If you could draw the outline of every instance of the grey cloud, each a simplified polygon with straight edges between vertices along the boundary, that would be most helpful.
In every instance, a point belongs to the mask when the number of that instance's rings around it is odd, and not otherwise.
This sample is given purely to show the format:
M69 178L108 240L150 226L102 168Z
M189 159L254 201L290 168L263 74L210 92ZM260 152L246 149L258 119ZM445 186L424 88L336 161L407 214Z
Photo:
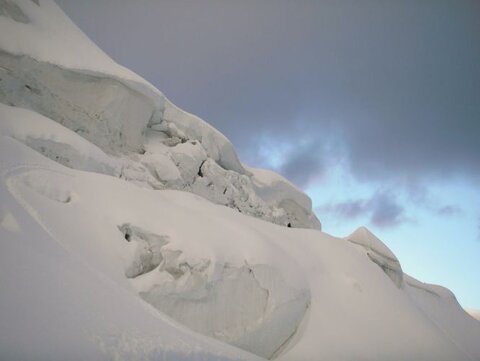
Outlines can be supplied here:
M463 214L463 209L457 205L453 204L444 204L440 203L437 197L435 197L430 193L428 188L425 183L418 183L407 182L407 184L403 187L407 190L406 194L409 198L415 205L431 212L432 214L440 216L455 216Z
M406 213L405 207L399 202L391 190L377 191L371 198L365 199L356 199L324 205L316 209L320 215L324 212L329 213L341 218L351 220L364 216L368 217L371 224L380 227L393 227L412 220ZM439 216L455 216L463 213L462 209L455 205L447 205L437 206L423 198L421 203L416 204ZM480 231L480 218L479 220L479 233Z
M278 172L284 175L288 179L301 188L305 188L312 182L322 177L325 170L322 157L322 152L323 148L318 146L315 144L311 144L305 147L299 146L293 153L288 155L284 162L278 170Z
M368 217L371 225L383 228L393 227L411 220L406 215L405 209L397 200L391 191L377 191L370 199L359 199L324 205L317 209L320 215L324 212L331 213L338 217L351 220L363 216Z
M438 215L447 216L457 215L462 213L462 209L460 207L453 205L447 205L440 207L437 210Z
M432 214L440 216L454 216L463 214L463 209L457 205L453 204L444 204L439 201L437 197L433 196L428 189L427 184L423 183L407 181L403 186L406 191L406 195L415 205L431 212ZM401 184L397 188L402 188Z
M378 227L392 227L398 225L407 221L404 208L396 201L395 197L388 193L381 193L376 195L369 201L369 205L372 209L370 219L370 223Z
M362 215L367 213L369 211L367 207L367 202L364 200L349 200L351 201L340 202L323 206L318 208L317 211L320 213L325 212L334 214L345 219L355 219Z
M201 116L231 138L242 157L250 156L260 145L256 134L263 133L280 142L289 137L292 144L305 133L304 125L314 135L317 150L340 134L346 149L346 160L356 178L367 180L384 180L407 176L414 182L461 173L478 181L480 177L480 140L480 41L479 2L475 0L400 1L392 2L340 0L336 1L229 1L209 0L197 1L59 0L60 4L79 26L118 61L145 76L181 107ZM326 158L339 156L337 148L325 150L320 161L304 151L304 164L299 164L300 153L289 163L301 166L285 166L283 171L303 185L312 177L312 167L318 167L321 174Z

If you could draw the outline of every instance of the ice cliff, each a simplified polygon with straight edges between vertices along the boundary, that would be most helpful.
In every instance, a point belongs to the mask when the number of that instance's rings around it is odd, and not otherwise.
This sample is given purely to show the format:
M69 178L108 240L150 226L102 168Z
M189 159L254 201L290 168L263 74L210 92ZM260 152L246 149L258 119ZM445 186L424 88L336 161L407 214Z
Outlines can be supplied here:
M160 91L131 71L118 65L86 37L51 0L0 0L0 360L251 360L274 359L290 361L317 360L480 360L480 323L466 313L447 289L419 282L403 273L399 260L374 234L362 227L343 240L321 232L309 198L286 179L270 171L246 167L239 160L229 139L199 118L176 107Z

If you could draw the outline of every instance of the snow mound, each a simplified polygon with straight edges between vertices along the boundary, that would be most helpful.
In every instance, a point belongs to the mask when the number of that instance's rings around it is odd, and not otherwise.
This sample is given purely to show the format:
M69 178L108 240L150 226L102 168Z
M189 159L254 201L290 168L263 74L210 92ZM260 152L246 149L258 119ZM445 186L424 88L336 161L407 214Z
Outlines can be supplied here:
M403 283L403 272L400 264L398 260L391 250L387 246L365 227L360 227L348 236L345 239L352 243L359 245L365 250L367 256L382 269L385 273L393 282L398 287L402 287Z
M283 201L269 202L256 195L255 178L241 164L231 143L226 137L201 119L176 107L159 91L139 76L118 65L94 44L68 19L53 1L47 0L38 3L20 0L5 0L0 3L0 35L0 61L0 103L32 110L66 127L99 148L121 168L101 169L89 163L87 169L83 161L67 161L81 157L65 143L60 144L44 139L25 139L33 148L43 150L45 155L73 168L115 174L140 186L157 189L171 188L197 193L217 203L234 208L244 213L276 223L296 227L319 228L320 224L313 212L308 197L298 191L296 196ZM210 178L196 182L201 165L209 159ZM216 178L223 177L227 171L232 182L220 185ZM67 154L63 159L60 152Z

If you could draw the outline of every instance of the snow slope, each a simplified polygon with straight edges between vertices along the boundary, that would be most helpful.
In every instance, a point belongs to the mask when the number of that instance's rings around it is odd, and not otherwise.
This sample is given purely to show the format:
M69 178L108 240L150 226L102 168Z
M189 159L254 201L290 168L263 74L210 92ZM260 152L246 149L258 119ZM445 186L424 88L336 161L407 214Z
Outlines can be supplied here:
M0 211L0 360L248 360L275 359L291 361L318 360L480 360L480 324L462 309L448 290L437 286L423 284L404 274L398 259L379 239L364 227L342 240L319 231L320 224L312 212L310 199L287 180L269 171L246 168L240 163L230 142L204 121L173 106L156 88L116 63L89 41L51 0L0 0Z

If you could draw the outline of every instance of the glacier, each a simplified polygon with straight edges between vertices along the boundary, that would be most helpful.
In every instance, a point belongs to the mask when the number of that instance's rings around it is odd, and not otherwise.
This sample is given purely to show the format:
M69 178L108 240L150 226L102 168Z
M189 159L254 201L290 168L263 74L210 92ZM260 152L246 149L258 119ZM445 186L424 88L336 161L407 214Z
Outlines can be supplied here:
M178 108L150 83L115 62L84 35L52 0L0 0L0 281L0 360L255 360L274 359L289 361L314 360L480 360L480 323L463 310L452 293L443 287L421 283L403 272L400 261L384 243L363 226L343 239L321 232L321 224L313 212L310 198L288 180L273 172L242 165L230 140L203 120Z

